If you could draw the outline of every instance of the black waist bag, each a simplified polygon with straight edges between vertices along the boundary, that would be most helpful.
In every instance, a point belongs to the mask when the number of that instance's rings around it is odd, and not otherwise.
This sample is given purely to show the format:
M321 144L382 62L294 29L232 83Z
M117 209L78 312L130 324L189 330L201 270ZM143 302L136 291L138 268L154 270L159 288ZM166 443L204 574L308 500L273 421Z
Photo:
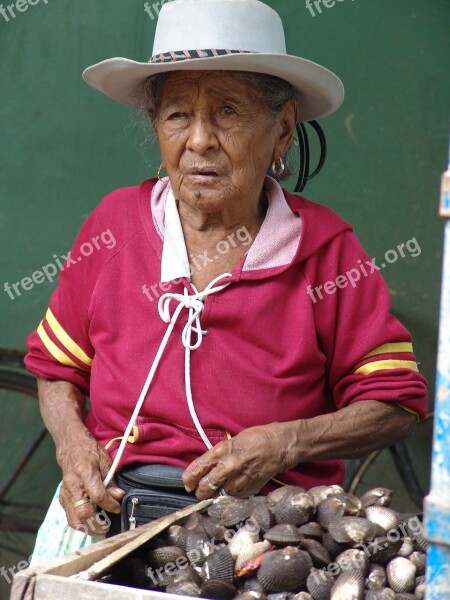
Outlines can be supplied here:
M127 493L122 501L121 528L122 532L139 526L176 511L187 506L198 502L194 495L186 493L181 476L184 469L177 467L155 464L147 465L134 465L127 467L116 476L116 483Z

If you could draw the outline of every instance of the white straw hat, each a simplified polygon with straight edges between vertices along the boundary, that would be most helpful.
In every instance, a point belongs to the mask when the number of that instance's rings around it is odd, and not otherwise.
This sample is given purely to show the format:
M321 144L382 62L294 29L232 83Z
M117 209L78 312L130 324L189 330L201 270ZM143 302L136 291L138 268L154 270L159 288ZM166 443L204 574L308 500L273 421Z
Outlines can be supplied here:
M147 64L123 58L114 58L103 61L86 69L83 74L85 81L91 86L117 101L137 107L136 90L147 78L160 73L189 70L217 70L248 71L273 75L288 81L301 93L301 122L310 121L334 112L342 103L344 95L343 84L337 76L325 68L308 60L287 54L283 26L279 15L271 8L258 0L175 0L165 3L160 12L156 29L152 56Z

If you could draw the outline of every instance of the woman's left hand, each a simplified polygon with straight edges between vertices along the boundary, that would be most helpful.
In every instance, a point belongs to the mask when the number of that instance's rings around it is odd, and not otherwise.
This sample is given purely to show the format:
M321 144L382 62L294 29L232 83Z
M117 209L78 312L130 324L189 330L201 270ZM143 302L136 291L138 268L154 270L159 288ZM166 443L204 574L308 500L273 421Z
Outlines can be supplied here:
M190 464L183 474L183 480L187 491L191 492L195 491L196 496L200 501L214 496L218 493L209 487L208 482L222 488L230 495L238 497L248 497L253 494L257 494L268 481L279 473L293 467L292 457L296 454L294 448L297 438L294 431L294 423L274 423L269 425L257 426L245 430L229 440L220 442L210 450Z

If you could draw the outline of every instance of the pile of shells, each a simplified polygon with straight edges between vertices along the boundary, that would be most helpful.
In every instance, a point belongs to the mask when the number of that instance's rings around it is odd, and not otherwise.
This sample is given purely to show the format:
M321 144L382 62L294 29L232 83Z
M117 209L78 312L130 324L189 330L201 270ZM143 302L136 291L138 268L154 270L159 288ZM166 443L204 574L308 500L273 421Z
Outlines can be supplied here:
M340 486L319 486L306 491L299 487L285 486L274 491L265 497L255 497L245 500L228 497L217 498L204 514L194 513L182 524L172 525L158 538L151 541L116 566L108 578L110 582L186 596L225 600L366 600L422 599L425 594L425 573L427 544L419 515L400 513L391 508L392 491L377 487L359 498L343 491Z

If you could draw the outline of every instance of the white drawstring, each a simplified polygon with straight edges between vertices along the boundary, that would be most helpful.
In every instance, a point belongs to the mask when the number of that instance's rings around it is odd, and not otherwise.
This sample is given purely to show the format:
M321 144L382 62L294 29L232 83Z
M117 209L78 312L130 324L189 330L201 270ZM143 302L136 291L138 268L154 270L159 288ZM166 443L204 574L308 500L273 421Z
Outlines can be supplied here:
M124 452L129 436L139 414L172 331L183 308L188 309L189 313L187 322L183 329L181 339L185 349L185 384L188 407L193 421L200 436L208 449L213 447L202 427L196 413L192 397L190 377L190 351L197 349L201 345L204 333L201 328L200 317L204 307L203 301L207 296L219 292L228 286L232 282L216 285L222 278L233 277L229 272L212 280L204 290L189 296L188 290L184 288L184 294L174 293L167 293L161 296L158 302L159 315L168 326L147 377L112 464L103 482L107 487L113 477ZM170 304L173 299L179 303L171 318L170 313ZM196 342L192 344L192 335L193 331L197 336Z

